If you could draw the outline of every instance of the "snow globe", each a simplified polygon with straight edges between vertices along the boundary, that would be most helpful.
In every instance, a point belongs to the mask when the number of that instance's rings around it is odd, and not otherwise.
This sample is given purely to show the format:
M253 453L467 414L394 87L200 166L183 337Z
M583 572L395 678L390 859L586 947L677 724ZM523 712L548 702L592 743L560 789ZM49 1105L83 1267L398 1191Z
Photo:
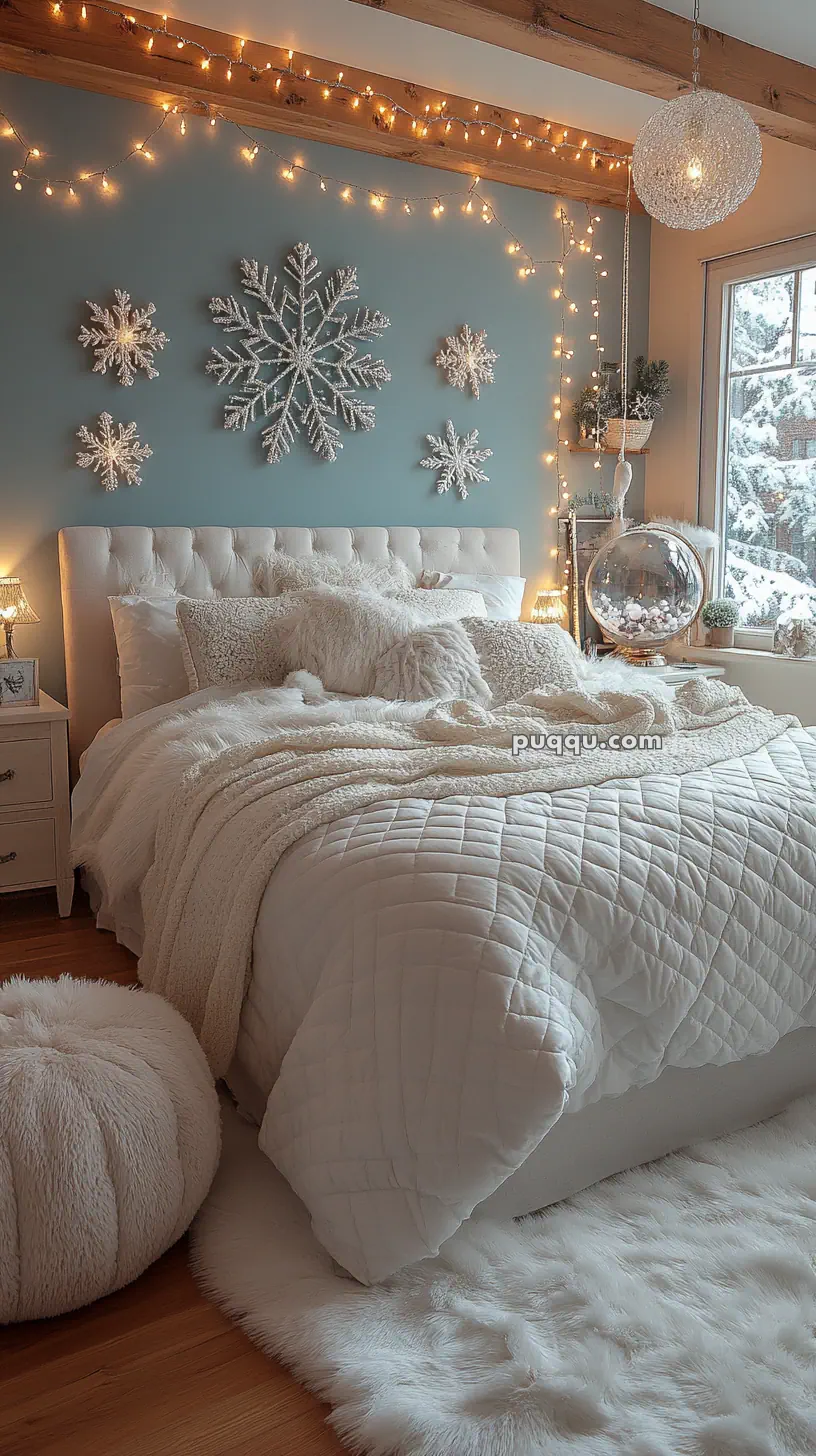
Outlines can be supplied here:
M702 607L705 585L705 570L701 557L692 544L676 532L662 527L634 527L606 541L595 554L587 573L585 585L587 607L607 638L616 644L619 653L635 664L647 667L663 667L667 661L660 650L694 623Z

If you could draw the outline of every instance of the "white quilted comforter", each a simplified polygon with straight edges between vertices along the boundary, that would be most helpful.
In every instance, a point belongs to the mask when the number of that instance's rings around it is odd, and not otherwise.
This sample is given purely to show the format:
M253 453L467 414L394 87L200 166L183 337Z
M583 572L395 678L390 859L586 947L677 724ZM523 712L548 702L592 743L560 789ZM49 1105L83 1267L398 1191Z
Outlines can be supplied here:
M244 1005L238 1050L242 1065L269 1096L259 1141L310 1208L317 1235L343 1265L368 1283L436 1249L471 1211L527 1158L572 1099L592 1099L651 1082L665 1068L726 1062L768 1050L789 1030L816 1024L816 733L794 727L747 756L682 776L658 774L536 794L385 800L311 831L288 850L269 882L255 931L255 973ZM122 725L91 751L75 805L79 822L114 770ZM149 866L149 833L129 845L130 871L103 885L110 924ZM177 749L154 765L157 802L166 794L183 761ZM342 1067L343 1099L329 1095ZM274 1004L274 1041L268 1035L270 996Z

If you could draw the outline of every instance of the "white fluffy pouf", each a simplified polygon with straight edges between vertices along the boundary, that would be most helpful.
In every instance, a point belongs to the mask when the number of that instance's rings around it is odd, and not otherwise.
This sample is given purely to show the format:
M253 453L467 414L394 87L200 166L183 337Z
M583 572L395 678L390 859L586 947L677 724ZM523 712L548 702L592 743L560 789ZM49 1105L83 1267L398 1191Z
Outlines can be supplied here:
M180 1237L203 1201L215 1173L220 1151L219 1103L207 1062L190 1027L166 1001L142 990L63 976L56 982L14 978L0 986L0 1323L57 1315L88 1303L129 1283Z

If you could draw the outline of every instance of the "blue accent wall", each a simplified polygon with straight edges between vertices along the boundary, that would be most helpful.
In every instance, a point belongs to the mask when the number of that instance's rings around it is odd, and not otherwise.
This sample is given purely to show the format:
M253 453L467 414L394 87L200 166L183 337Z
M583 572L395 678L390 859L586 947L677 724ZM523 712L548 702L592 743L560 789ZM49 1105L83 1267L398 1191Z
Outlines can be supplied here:
M280 164L261 154L251 166L240 158L241 138L233 127L190 118L186 138L173 120L156 141L154 164L135 159L111 177L111 195L85 194L75 203L30 184L18 195L5 179L18 158L16 144L2 139L0 260L0 573L20 573L43 624L18 631L18 652L41 657L41 684L58 697L64 693L56 540L58 527L71 524L513 525L521 531L524 572L541 585L553 577L555 475L542 459L553 442L552 400L559 380L552 342L558 326L554 268L522 283L506 250L508 235L460 212L465 182L458 175L260 132L269 144L331 177L399 196L426 195L409 217L397 202L376 213L362 195L345 205L336 184L300 175L294 185L280 179ZM280 465L265 463L259 423L243 434L222 429L226 392L204 373L210 347L228 341L210 319L209 297L239 291L239 259L255 256L277 273L290 246L306 240L327 270L346 263L358 268L361 303L385 311L392 325L372 349L392 371L392 383L365 396L377 404L374 432L342 435L344 447L334 465L317 460L302 437ZM0 105L34 144L53 154L41 167L57 177L106 164L148 133L157 114L148 107L10 75L0 76ZM130 389L92 371L93 356L76 341L90 300L111 303L114 286L125 289L138 304L156 303L155 325L171 336L153 382L140 375ZM134 419L154 454L142 468L143 484L106 493L94 474L76 467L77 430L105 410L124 422ZM461 434L475 427L494 457L485 464L490 483L473 487L468 501L435 492L433 474L419 467L428 431L438 435L449 416ZM487 330L489 345L500 353L495 380L478 401L450 387L433 360L443 338L465 323ZM513 234L542 259L558 256L557 198L486 182L481 189ZM595 234L610 275L602 284L602 334L608 360L618 360L622 213L593 207L602 217ZM592 261L583 255L568 266L569 291L581 310L574 318L573 393L589 379ZM647 348L649 220L635 217L632 226L632 355ZM569 475L574 490L611 486L614 459L606 456L602 473L572 456ZM635 459L634 508L643 500L643 462ZM565 204L583 235L584 204ZM446 206L439 221L430 214L437 193Z

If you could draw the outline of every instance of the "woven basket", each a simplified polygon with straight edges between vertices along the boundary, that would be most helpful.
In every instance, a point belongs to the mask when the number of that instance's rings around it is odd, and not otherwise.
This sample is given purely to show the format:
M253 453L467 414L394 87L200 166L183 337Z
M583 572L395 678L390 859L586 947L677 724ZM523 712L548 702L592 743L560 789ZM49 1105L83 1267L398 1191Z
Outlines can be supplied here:
M633 451L643 449L646 445L650 437L653 425L653 420L626 420L626 448ZM620 418L608 418L605 437L607 448L619 449L622 441L624 421Z

